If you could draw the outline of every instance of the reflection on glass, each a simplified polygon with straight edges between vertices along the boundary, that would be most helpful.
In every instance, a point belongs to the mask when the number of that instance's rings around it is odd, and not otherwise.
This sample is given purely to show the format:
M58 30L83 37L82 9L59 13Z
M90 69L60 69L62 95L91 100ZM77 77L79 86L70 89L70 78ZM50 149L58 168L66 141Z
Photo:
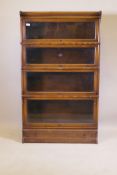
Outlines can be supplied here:
M73 39L94 39L95 37L95 23L93 22L27 22L26 25L26 38L29 39L41 39L45 38L50 39L58 38L68 39L66 38Z

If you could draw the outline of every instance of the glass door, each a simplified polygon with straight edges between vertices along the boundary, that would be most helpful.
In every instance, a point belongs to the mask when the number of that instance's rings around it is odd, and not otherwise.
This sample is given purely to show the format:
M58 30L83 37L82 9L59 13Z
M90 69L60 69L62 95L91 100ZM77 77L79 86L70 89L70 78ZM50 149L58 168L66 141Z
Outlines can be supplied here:
M38 125L39 126L47 125L45 126L57 126L59 123L59 126L68 126L72 125L73 127L82 125L93 126L96 124L96 103L97 103L96 99L89 99L69 100L63 100L65 99L59 100L45 100L29 99L25 100L24 98L24 106L26 111L25 116L26 119L25 124L27 125L34 126Z
M27 84L26 91L29 92L93 92L94 90L94 72L26 72L25 74L27 82L25 83Z
M62 39L95 39L95 23L94 21L72 22L35 22L27 21L25 24L26 35L26 39Z

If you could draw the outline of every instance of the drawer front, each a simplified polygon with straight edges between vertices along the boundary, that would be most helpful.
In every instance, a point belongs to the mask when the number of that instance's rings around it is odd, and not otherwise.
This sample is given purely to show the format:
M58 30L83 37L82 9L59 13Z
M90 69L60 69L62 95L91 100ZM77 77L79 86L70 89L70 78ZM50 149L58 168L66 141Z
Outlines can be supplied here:
M88 65L98 65L99 60L98 62L99 49L97 45L97 47L91 47L87 46L83 48L79 47L80 48L48 48L30 47L25 47L24 45L23 50L23 59L24 65L32 65L32 66L36 65L40 66L46 64L69 64Z
M97 92L98 86L98 75L97 71L85 72L37 72L29 71L31 72L24 71L23 74L23 87L24 93L29 93L34 92L32 93L43 92Z
M78 127L82 126L91 127L96 127L97 121L97 99L90 99L70 100L63 100L65 99L59 100L49 100L29 99L24 99L23 101L24 125L25 126L30 126L34 127L38 126L43 127L43 126L52 127L63 127L61 126L70 127Z
M69 143L97 143L97 129L77 129L69 128L71 129L64 128L66 129L60 128L62 129L42 129L37 129L32 128L34 129L23 129L23 142L30 143L36 142L37 143Z
M25 24L25 39L62 39L95 39L96 37L96 25L95 21L71 22L38 22L26 21Z

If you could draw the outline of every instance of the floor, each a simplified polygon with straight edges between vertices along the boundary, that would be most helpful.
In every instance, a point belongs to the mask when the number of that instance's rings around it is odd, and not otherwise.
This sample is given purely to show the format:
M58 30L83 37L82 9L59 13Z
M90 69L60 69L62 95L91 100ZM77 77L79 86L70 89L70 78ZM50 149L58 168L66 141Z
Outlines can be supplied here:
M0 124L0 175L24 175L22 174L29 175L68 175L77 175L75 174L82 175L117 175L117 128L110 126L100 126L99 131L99 144L21 144L21 128L15 127L11 124L5 127L4 124Z

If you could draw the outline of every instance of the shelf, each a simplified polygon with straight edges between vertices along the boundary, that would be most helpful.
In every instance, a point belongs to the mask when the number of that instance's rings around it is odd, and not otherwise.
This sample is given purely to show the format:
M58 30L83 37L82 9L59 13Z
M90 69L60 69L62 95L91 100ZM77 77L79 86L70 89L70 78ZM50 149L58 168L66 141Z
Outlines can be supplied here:
M92 47L96 46L100 44L97 40L93 39L27 39L26 41L26 39L22 41L21 44L24 45L30 46L32 47L36 47L34 46L42 48L43 47L53 48L62 47L62 48L67 47L88 47L86 46L90 47L88 46Z
M91 72L89 71L93 72L94 71L99 70L99 66L95 65L89 65L85 64L87 65L83 64L85 65L81 64L83 65L75 64L69 64L71 65L67 64L39 64L41 65L37 64L28 65L30 64L26 65L25 64L22 68L23 71L39 72Z
M27 98L44 100L47 99L56 100L60 99L63 100L67 99L65 100L70 100L74 99L74 100L86 98L84 99L93 99L98 98L98 93L92 92L30 92L26 91L28 92L22 94L23 98Z

